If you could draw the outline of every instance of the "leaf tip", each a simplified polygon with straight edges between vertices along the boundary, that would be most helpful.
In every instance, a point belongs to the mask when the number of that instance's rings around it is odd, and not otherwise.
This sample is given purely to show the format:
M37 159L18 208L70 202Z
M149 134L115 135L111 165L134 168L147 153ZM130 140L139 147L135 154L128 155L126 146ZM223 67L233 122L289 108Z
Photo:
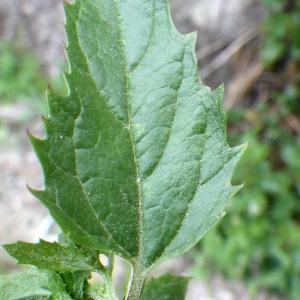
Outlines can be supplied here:
M33 195L38 198L40 198L44 192L45 191L35 189L30 186L27 184L26 186L29 192Z
M18 241L16 243L4 244L3 247L6 252L17 261L17 264L21 264L20 260L19 259L19 246L22 246L22 242Z
M248 142L245 143L237 147L238 148L240 157L245 153L248 148L249 144Z
M34 138L34 137L28 128L27 130L26 128L26 134L30 141L32 141L30 140Z
M10 249L12 244L4 244L1 246L5 249L4 250L10 254Z
M53 91L53 88L49 82L47 85L46 91L47 90L49 92Z
M39 139L33 135L28 128L27 130L26 128L26 132L27 136L30 141L32 145Z
M244 187L244 183L242 184L241 184L237 186L232 186L231 191L231 197L232 197L236 194Z
M192 46L195 47L196 47L196 44L198 35L197 31L194 31L185 35L189 40Z

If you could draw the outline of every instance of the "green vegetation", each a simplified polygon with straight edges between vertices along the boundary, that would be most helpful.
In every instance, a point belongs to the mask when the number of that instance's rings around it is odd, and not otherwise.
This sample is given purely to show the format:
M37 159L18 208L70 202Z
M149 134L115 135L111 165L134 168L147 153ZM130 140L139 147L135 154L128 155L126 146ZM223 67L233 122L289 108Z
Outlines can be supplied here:
M265 102L260 99L249 107L234 107L229 114L231 144L238 143L245 141L250 141L248 149L243 158L236 174L236 182L243 178L246 187L228 204L228 214L223 223L207 235L200 245L201 253L196 256L197 264L196 273L204 269L208 270L221 271L231 278L236 278L245 280L253 291L263 288L279 294L288 294L291 299L299 299L300 291L300 118L300 5L296 0L292 8L286 5L288 1L272 1L266 1L270 12L263 23L266 39L261 54L262 60L272 77L279 82L275 84L270 83L267 87L269 94Z
M46 86L46 81L39 68L38 61L34 55L30 54L28 50L18 47L14 42L2 40L0 44L0 103L16 101L23 98L28 99L41 99Z
M262 61L267 66L272 67L273 65L281 60L292 59L300 60L300 35L299 31L300 25L300 0L262 0L268 12L263 24L263 29L265 33L265 42L261 54Z

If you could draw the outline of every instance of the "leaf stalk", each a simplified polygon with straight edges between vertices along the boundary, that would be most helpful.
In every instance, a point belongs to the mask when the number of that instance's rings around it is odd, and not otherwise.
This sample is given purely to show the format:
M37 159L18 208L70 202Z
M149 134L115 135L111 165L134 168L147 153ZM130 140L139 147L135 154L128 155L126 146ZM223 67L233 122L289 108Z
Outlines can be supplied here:
M128 291L125 300L139 300L141 295L142 290L146 277L147 272L142 271L140 267L138 265L134 265L132 269L131 279L128 287Z

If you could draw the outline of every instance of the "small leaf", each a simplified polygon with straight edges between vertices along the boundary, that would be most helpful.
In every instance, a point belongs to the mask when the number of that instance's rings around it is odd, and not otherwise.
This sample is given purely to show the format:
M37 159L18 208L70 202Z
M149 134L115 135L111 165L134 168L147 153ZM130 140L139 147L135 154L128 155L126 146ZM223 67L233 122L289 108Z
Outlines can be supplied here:
M48 299L55 300L72 300L70 296L66 293L64 289L64 285L59 275L54 272L48 271L43 271L32 268L25 271L21 273L14 275L0 275L0 299L11 300L44 300Z
M62 278L66 286L66 289L68 292L74 299L79 300L84 300L88 298L87 296L90 287L88 283L88 279L89 279L91 275L89 271L78 271L76 272L72 272L60 273L61 278ZM58 238L59 244L65 247L74 249L78 249L78 244L77 246L71 238L63 233L60 233ZM99 260L99 256L97 254L97 261Z
M141 300L184 300L187 288L188 283L191 278L169 275L171 274L167 274L160 277L151 280L147 282L142 293Z
M74 299L79 300L83 300L87 299L86 296L88 292L88 280L90 276L90 273L86 271L76 271L78 272L61 273L60 275L64 282L66 286L66 289L68 292Z
M38 244L34 244L22 242L18 242L14 244L5 245L4 247L10 255L17 259L19 264L28 264L36 266L42 269L47 269L62 272L89 271L98 271L100 266L99 260L97 255L91 256L91 254L81 249L77 249L73 247L65 247L57 243L51 243L41 240Z
M72 298L66 290L66 288L65 284L60 275L60 274L57 273L52 271L47 271L48 277L48 281L47 288L52 292L52 296L51 300L76 300Z

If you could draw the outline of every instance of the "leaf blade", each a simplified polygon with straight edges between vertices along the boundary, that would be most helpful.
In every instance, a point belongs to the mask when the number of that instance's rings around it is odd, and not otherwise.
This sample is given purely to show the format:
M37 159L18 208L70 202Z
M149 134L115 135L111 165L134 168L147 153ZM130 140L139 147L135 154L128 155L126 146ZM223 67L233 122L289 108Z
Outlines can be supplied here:
M19 264L26 264L33 265L41 269L46 269L61 272L92 271L100 271L100 267L98 259L96 255L92 255L83 250L69 247L64 247L57 243L52 243L41 240L38 244L34 244L23 242L19 242L12 244L5 245L4 247L9 254L17 260Z
M145 271L159 262L188 250L220 219L224 212L225 204L235 190L231 185L232 173L244 148L231 148L227 145L225 117L222 111L221 103L223 88L212 91L200 82L194 50L195 44L195 34L184 36L177 32L171 20L167 0L146 1L137 5L135 0L123 1L77 0L75 5L66 5L66 27L68 42L67 49L70 71L66 76L70 93L64 97L56 95L53 91L49 92L50 117L46 123L47 138L42 143L32 139L44 169L46 186L45 192L35 192L65 231L78 243L87 247L111 251L126 258Z

